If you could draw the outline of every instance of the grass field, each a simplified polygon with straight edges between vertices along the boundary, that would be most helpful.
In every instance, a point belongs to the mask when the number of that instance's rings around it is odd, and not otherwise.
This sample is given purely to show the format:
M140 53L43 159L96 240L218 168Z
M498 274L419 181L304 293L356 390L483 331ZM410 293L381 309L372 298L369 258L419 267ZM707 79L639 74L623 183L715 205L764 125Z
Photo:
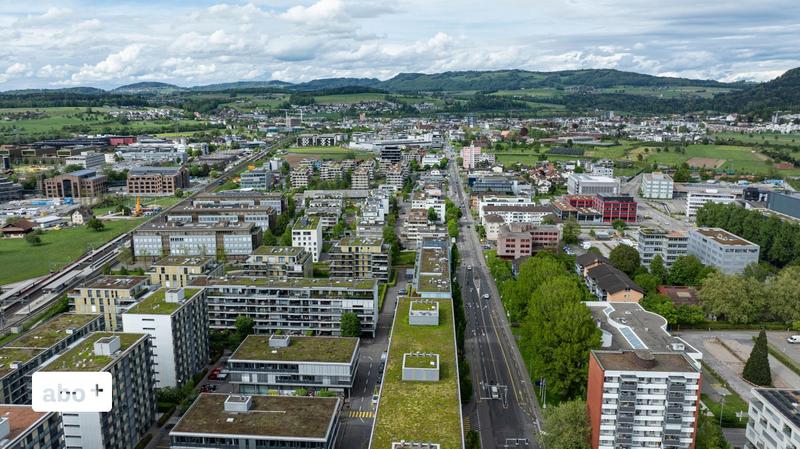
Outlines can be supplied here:
M408 323L409 297L398 300L397 313L393 327L389 356L376 419L372 448L389 448L394 441L432 442L440 444L442 449L457 449L461 447L462 431L460 416L461 407L458 393L457 370L453 329L452 301L448 300L437 300L440 308L440 324L436 326L412 326ZM440 380L436 382L411 382L402 380L402 366L403 354L410 352L426 352L440 354Z
M351 104L363 102L381 101L385 100L386 94L380 93L359 93L357 94L349 94L333 95L315 96L314 99L317 104Z
M138 218L129 220L104 221L106 229L100 232L94 232L82 226L44 232L41 236L42 246L32 246L23 239L0 239L0 284L6 284L44 275L69 263L91 248L96 248L117 236L143 222L146 218Z
M642 154L644 162L674 165L678 165L692 158L724 159L726 161L721 168L725 170L729 169L756 174L764 174L772 168L772 163L768 162L766 157L751 147L745 146L711 145L694 144L688 146L685 154L678 153L673 150L669 152L657 152L655 148L645 147L638 148L631 151L626 157L630 160L637 160L637 155ZM800 175L800 168L785 170L777 170L781 175ZM645 148L650 150L645 153Z
M762 144L796 145L800 146L800 134L761 133L748 134L744 133L726 132L713 134L718 138L723 139L734 139L745 143Z

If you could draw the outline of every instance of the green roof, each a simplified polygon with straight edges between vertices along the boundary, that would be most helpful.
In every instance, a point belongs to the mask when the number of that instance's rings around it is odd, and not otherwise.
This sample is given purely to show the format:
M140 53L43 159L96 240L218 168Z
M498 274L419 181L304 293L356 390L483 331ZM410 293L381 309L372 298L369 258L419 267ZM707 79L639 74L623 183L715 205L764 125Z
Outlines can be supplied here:
M0 376L4 376L12 371L10 364L13 362L27 362L45 351L43 349L25 348L10 348L4 347L0 349Z
M436 367L437 360L435 355L416 355L408 354L404 356L405 360L405 367L410 368L426 368L431 369Z
M99 356L94 354L94 343L101 338L112 336L120 336L120 350L124 351L130 347L139 340L148 334L127 333L95 332L91 334L79 344L68 351L59 356L49 364L41 369L44 371L101 371L114 361L114 356Z
M407 323L411 299L399 297L396 317L393 324L391 342L371 448L390 448L392 442L403 440L439 443L442 449L460 449L462 439L459 388L456 376L457 370L453 321L452 301L448 299L433 299L440 304L440 324L436 326L413 326ZM414 352L437 353L440 358L440 380L436 382L414 382L402 380L403 354Z
M152 265L155 266L202 266L211 261L211 257L193 256L168 256L159 260Z
M450 292L450 282L448 278L443 276L427 275L423 275L419 277L418 287L418 291L423 292Z
M269 336L258 336L252 335L247 337L231 356L230 359L243 360L276 361L309 362L350 363L358 344L358 338L340 337L300 336L290 336L290 343L288 347L282 348L275 348L269 347Z
M170 302L166 301L165 296L168 289L162 288L145 297L126 312L130 314L145 314L170 315L179 309L185 303L181 302ZM189 299L196 295L202 289L190 288L184 288L184 298Z
M18 337L7 345L9 347L32 348L49 348L69 336L66 329L80 329L95 319L100 315L92 314L78 314L64 313L46 322L41 323L34 328Z
M306 216L296 221L292 228L294 230L315 230L318 226L320 221L319 217L315 216Z
M252 253L255 255L275 255L296 256L300 254L300 252L305 249L301 247L283 246L260 246Z
M412 310L417 311L432 311L436 310L436 305L434 302L422 301L412 301L411 306Z

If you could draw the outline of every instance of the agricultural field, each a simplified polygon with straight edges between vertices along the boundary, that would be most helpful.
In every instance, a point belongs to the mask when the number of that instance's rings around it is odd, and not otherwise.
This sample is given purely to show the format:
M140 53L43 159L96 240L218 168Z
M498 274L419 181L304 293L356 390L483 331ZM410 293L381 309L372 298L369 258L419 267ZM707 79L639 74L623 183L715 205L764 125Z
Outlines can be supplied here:
M758 144L796 145L800 146L800 134L760 133L749 134L732 132L715 133L714 136L720 139L734 139L745 143Z
M615 86L615 87L600 89L595 89L595 93L608 94L612 93L636 95L653 96L661 98L681 98L685 97L710 98L717 94L729 92L736 89L712 87L685 86L653 87L649 86Z
M277 109L288 100L290 94L273 94L268 96L255 96L251 97L247 96L240 96L234 101L220 105L223 107L229 107L241 111L249 111L257 109Z
M532 88L530 89L502 90L493 93L493 95L502 96L528 97L537 98L547 98L560 97L564 95L564 91L550 88Z
M314 99L317 104L352 104L364 102L383 101L385 100L386 94L382 93L375 93L372 92L368 93L346 94L314 96Z
M358 151L343 147L298 147L285 149L287 153L284 158L289 164L293 166L303 159L339 160L348 159L366 159L375 155L373 153L362 151Z
M658 152L656 148L648 147L642 147L632 150L627 156L628 160L638 160L638 155L642 154L644 162L672 165L678 165L693 158L725 161L719 168L726 170L731 170L759 174L765 174L771 169L772 165L768 158L751 147L741 146L692 144L688 146L685 154L676 152L673 146L670 152ZM800 175L800 168L785 170L777 170L781 175Z

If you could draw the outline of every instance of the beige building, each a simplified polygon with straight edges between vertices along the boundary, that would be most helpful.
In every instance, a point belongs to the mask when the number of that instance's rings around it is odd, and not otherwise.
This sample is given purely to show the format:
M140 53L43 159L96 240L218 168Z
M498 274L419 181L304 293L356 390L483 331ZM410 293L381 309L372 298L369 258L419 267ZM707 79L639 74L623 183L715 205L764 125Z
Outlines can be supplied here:
M214 276L223 274L223 266L210 257L169 256L160 260L153 264L150 273L150 279L151 283L160 285L167 288L179 288L186 287L193 278L202 275Z
M388 283L389 273L390 246L379 238L373 238L355 237L342 239L332 247L329 253L330 257L330 277L335 278L353 279L354 278L377 279Z
M121 314L136 302L150 289L150 279L146 276L102 276L78 289L79 293L74 299L75 312L79 314L102 314L105 324L105 329L112 332L121 330L122 325Z

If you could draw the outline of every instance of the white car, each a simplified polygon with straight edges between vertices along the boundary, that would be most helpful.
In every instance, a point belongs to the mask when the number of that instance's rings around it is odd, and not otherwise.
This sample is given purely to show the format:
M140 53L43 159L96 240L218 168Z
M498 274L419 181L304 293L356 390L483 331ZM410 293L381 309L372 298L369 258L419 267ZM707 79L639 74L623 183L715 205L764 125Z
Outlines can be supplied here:
M800 343L800 335L792 335L787 338L787 342L791 344L796 344Z

